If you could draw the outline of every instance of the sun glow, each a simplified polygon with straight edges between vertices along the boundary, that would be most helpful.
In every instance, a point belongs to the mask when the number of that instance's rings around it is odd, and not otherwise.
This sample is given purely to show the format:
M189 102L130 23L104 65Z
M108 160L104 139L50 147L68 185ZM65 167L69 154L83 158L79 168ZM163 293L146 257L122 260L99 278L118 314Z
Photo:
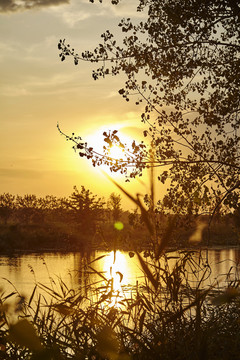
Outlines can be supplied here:
M108 279L112 278L113 280L113 290L116 291L121 291L121 283L124 277L124 273L127 273L127 267L126 258L120 251L116 251L114 255L114 251L112 251L105 259L103 266L103 270L105 274Z
M108 152L109 152L109 155L112 159L117 160L121 160L125 158L125 154L124 149L123 149L117 145L112 145L114 146L111 146Z
M111 251L108 256L104 257L102 268L104 275L111 283L112 292L111 293L111 301L107 306L121 307L121 300L125 297L128 292L125 287L129 284L131 284L136 281L135 274L137 273L136 268L137 264L133 261L127 261L128 255L124 254L118 250L116 251ZM128 291L131 292L131 290Z
M88 147L92 147L95 152L99 158L105 155L105 160L110 164L102 164L99 168L100 173L102 171L115 178L122 178L120 171L114 172L110 170L110 166L116 163L116 161L122 160L125 161L127 160L127 156L124 149L116 144L113 143L111 147L105 140L104 142L104 137L103 132L108 133L116 129L116 125L114 126L108 126L107 131L105 126L92 133L85 136L83 140L87 142ZM132 139L127 135L121 132L121 129L119 129L117 135L122 143L128 147L131 147ZM97 165L94 169L95 171L99 169Z

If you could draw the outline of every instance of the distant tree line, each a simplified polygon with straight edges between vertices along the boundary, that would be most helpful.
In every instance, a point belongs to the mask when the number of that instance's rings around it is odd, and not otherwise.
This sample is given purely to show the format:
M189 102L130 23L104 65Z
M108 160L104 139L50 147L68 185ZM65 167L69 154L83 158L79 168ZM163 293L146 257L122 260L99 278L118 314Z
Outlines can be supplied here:
M151 240L144 226L144 220L141 214L136 209L132 211L123 211L121 203L121 196L112 192L107 200L94 194L83 186L79 189L74 185L72 194L67 197L58 197L51 195L41 197L31 194L21 196L4 193L0 195L0 250L5 251L5 248L16 249L66 248L73 249L83 246L115 247L117 241L118 246L125 248L151 247ZM238 243L240 231L240 208L235 209L234 213L227 213L225 208L221 206L215 214L211 229L211 240L207 228L210 217L207 213L197 217L192 214L185 215L176 213L170 214L162 202L158 202L158 206L152 211L150 198L146 195L144 199L145 208L154 218L156 234L162 239L167 239L169 245L174 247L189 246L193 234L201 228L201 237L198 241L205 245L218 244L234 244ZM118 221L122 221L124 230L120 232L113 225Z
M92 246L100 248L104 246L108 248L112 246L114 241L121 238L126 239L126 235L133 227L129 222L129 211L123 211L121 203L122 200L120 195L113 193L106 199L93 193L83 185L79 189L74 185L72 194L67 197L57 197L52 195L48 195L44 197L38 197L32 194L20 195L13 195L9 193L0 194L0 252L12 252L20 250L27 251L38 251L54 249L71 251L82 249L90 249ZM124 231L120 233L117 229L116 223L122 220Z
M121 207L121 196L114 193L112 193L106 202L103 198L93 194L90 190L81 185L80 191L75 185L72 194L68 197L57 197L52 195L48 195L44 197L38 197L32 194L27 194L22 196L18 195L13 195L9 193L4 193L0 195L0 223L6 225L11 223L30 224L35 224L47 222L62 222L60 221L79 224L84 229L89 230L95 226L97 222L100 222L107 219L119 220L123 211Z

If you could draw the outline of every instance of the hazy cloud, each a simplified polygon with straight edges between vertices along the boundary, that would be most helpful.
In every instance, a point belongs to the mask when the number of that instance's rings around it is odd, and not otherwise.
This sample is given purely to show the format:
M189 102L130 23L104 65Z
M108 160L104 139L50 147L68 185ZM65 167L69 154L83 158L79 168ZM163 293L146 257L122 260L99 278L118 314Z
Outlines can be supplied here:
M42 177L42 172L34 170L26 169L12 169L0 168L0 178L12 178L17 179L15 178L32 179L38 179Z
M103 14L104 14L104 9L101 7L97 6L98 4L97 3L93 5L87 0L71 0L71 2L69 6L65 6L63 12L62 8L56 7L52 8L52 7L48 10L47 8L47 11L59 18L70 28L73 28L80 23L90 18L99 17Z
M3 96L13 97L24 96L29 95L29 92L25 87L13 85L12 86L8 85L6 86L1 86L0 91L0 95Z
M64 4L69 4L71 0L0 0L0 13L5 13L21 11L34 9L35 8L40 8L52 6L56 6Z
M80 10L77 6L70 6L68 11L65 7L65 9L63 12L61 9L57 8L54 9L54 12L55 16L56 16L62 19L62 20L68 27L73 28L76 24L85 20L91 17L93 15L89 12L84 10Z
M32 95L61 94L72 93L78 91L85 84L80 85L76 77L76 73L72 72L65 74L58 74L42 76L26 76L23 78L19 78L17 82L13 82L10 84L4 83L0 85L0 95L9 97L28 96Z
M137 6L139 2L135 0L121 0L121 2L116 6L111 4L111 2L107 1L106 1L99 5L100 8L100 6L106 10L106 11L111 12L116 16L123 17L132 17L141 18L146 16L145 11L137 12Z
M93 29L96 23L93 19L100 18L104 18L110 22L116 17L120 18L125 16L130 17L128 16L139 18L145 16L143 12L136 12L138 2L135 0L123 0L116 6L112 5L110 0L106 0L101 3L95 1L94 5L88 0L71 0L71 2L67 8L66 6L63 12L61 8L56 7L50 11L60 18L68 27L73 28L83 21L90 18L93 25Z

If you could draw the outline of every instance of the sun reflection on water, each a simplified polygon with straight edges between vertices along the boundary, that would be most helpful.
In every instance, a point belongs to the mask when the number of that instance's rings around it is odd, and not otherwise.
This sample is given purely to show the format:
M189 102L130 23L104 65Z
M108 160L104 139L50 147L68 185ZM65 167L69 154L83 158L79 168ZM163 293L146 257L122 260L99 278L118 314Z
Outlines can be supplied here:
M116 251L111 251L103 260L102 266L102 270L109 283L111 287L111 300L108 306L121 307L121 301L132 291L133 287L135 281L135 284L137 280L136 273L136 268L138 265L131 259L127 260L127 255L122 253L118 250ZM126 287L131 284L127 292Z

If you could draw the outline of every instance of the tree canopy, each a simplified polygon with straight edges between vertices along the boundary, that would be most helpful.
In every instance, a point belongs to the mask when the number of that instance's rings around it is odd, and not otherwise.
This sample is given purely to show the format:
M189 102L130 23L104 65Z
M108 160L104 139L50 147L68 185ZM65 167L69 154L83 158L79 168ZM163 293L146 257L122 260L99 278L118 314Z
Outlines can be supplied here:
M60 40L58 46L61 60L65 60L66 56L72 56L76 65L81 61L87 61L98 64L92 73L94 80L122 73L126 74L126 81L118 93L127 101L134 101L139 108L139 118L145 125L143 136L149 141L138 144L134 141L129 149L120 140L116 131L104 134L106 145L103 154L98 154L78 137L72 136L67 137L74 142L75 149L80 150L80 156L85 156L92 160L94 166L108 163L112 171L120 171L129 177L141 176L143 170L151 166L158 168L158 180L167 187L167 193L163 200L163 206L171 211L180 211L190 213L197 213L216 209L221 202L232 209L238 207L240 181L239 177L240 165L239 139L240 107L240 2L235 0L138 0L136 11L144 13L140 20L134 22L129 18L122 19L118 25L123 37L120 42L108 29L101 37L102 41L93 51L83 51L80 55L64 40ZM114 142L125 149L126 159L121 160L109 158L107 150ZM121 1L111 1L116 5Z

